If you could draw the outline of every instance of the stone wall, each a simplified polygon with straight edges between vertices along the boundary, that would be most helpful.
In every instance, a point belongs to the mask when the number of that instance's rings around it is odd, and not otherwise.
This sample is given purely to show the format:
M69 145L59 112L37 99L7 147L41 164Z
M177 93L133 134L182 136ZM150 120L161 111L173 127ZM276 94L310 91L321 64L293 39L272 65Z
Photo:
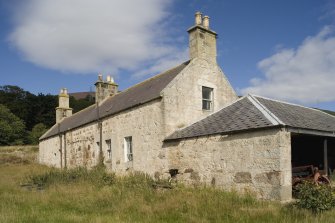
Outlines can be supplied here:
M147 103L139 107L133 108L104 120L102 124L103 132L103 148L104 156L107 157L107 145L104 140L111 139L112 149L112 157L106 164L108 168L116 172L121 173L127 170L136 170L145 172L152 175L157 171L159 172L166 168L163 161L164 157L160 157L160 153L164 137L163 132L163 115L161 105L161 99L157 99L157 100ZM132 135L133 151L133 162L125 162L124 138Z
M102 120L102 149L105 163L108 169L116 172L121 173L127 170L136 170L146 172L153 175L156 172L161 172L168 167L164 165L164 157L160 155L162 144L164 138L163 131L163 115L161 107L161 98L138 107L133 108ZM100 138L100 131L97 123L92 123L76 129L67 131L65 135L62 134L62 160L64 167L66 158L66 166L70 168L81 166L92 167L98 164L100 147L99 148ZM40 142L40 153L39 158L41 163L53 166L60 167L61 163L60 140L58 135ZM128 136L132 136L133 144L133 162L126 162L125 158L124 143L124 138ZM111 158L109 158L108 150L106 140L111 140Z
M39 146L39 153L38 160L39 158L39 163L44 164L50 166L59 167L57 168L61 167L60 159L61 160L59 149L60 149L60 141L58 136L56 136L51 138L50 138L47 140L40 141Z
M169 162L169 169L178 169L179 173L176 178L188 184L195 184L204 183L231 190L254 193L260 198L276 200L287 201L291 199L291 142L290 133L282 130L265 130L261 131L221 136L202 137L164 143L165 152Z
M165 130L167 136L179 128L185 127L190 124L201 119L218 110L224 106L231 103L237 99L237 95L233 89L218 65L204 59L198 58L194 58L190 63L163 91L163 99ZM213 109L210 111L206 111L202 109L202 85L213 89L213 94L214 98L213 103Z
M98 163L99 153L99 147L97 143L99 141L99 137L96 136L99 132L98 125L97 123L91 123L80 128L72 130L67 132L63 138L66 142L66 146L63 146L63 153L65 154L66 149L66 157L65 155L62 157L66 158L66 165L70 168L82 166L87 167L92 167Z

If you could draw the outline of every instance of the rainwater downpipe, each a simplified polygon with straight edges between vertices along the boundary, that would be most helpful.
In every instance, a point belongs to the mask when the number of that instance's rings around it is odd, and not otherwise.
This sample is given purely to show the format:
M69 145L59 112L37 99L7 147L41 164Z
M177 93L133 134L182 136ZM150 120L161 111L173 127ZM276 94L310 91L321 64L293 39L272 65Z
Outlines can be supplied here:
M99 103L98 101L97 104L97 118L98 122L99 136L99 165L102 164L103 164L103 158L102 143L102 123L100 119Z
M62 135L60 133L60 123L58 123L58 129L59 143L60 160L60 166L62 170L63 166L63 163L62 158L63 160L62 151Z
M67 155L66 140L66 132L64 132L64 168L67 169Z

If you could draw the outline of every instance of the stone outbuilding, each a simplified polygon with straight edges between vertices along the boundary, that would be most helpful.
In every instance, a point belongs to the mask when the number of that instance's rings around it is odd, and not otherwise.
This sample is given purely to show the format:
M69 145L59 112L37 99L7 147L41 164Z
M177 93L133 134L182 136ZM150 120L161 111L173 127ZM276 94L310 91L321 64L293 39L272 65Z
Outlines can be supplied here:
M253 95L248 95L225 107L219 111L185 128L178 130L166 138L164 146L169 160L170 168L181 170L180 178L187 182L199 181L218 186L235 190L253 192L262 198L286 201L290 200L292 196L292 167L312 165L323 169L333 171L335 167L335 117L318 110Z
M320 166L327 171L335 169L335 117L314 109L251 95L239 98L216 62L216 41L217 35L209 26L209 17L196 12L195 25L188 30L189 36L190 60L127 89L120 92L117 85L110 76L104 81L100 75L96 83L96 103L81 111L73 114L68 102L67 90L62 88L59 98L60 104L57 108L57 123L40 138L40 145L39 159L40 163L61 168L71 168L79 166L93 167L102 161L109 170L119 174L124 174L130 171L142 171L158 178L165 177L169 173L181 181L192 184L206 183L221 188L252 192L261 198L286 201L292 198L292 166L311 165Z

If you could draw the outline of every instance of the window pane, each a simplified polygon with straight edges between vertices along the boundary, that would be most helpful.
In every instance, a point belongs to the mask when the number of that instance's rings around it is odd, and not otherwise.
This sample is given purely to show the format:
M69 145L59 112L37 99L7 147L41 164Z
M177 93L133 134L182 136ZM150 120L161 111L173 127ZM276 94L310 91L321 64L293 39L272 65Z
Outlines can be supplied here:
M203 87L202 88L202 95L203 99L209 99L210 100L211 99L211 95L212 89L211 88Z
M211 106L211 102L209 101L203 100L202 107L202 109L206 110L210 110Z
M213 91L213 89L212 88L204 87L203 85L202 90L202 109L205 110L211 110L212 105L212 101L213 95L212 97Z
M107 147L107 151L108 157L110 160L112 155L111 148L111 140L109 139L110 140L105 140Z
M132 147L132 138L131 136L129 137L125 137L125 145L126 143L125 147L126 151L125 150L126 154L126 161L131 161L133 160Z

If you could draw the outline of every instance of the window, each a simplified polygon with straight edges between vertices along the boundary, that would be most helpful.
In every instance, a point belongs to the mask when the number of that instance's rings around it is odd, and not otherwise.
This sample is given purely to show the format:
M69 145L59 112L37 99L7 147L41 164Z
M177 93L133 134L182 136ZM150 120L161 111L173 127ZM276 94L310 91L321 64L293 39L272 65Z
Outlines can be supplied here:
M124 146L125 156L125 160L126 162L131 161L133 160L133 156L132 143L132 136L128 136L130 137L125 137L124 140Z
M111 139L107 140L105 140L107 147L107 155L108 159L111 159L112 158L111 147Z
M205 87L203 85L202 90L202 109L205 110L212 110L213 105L211 104L213 104L212 99L213 101L213 88Z

